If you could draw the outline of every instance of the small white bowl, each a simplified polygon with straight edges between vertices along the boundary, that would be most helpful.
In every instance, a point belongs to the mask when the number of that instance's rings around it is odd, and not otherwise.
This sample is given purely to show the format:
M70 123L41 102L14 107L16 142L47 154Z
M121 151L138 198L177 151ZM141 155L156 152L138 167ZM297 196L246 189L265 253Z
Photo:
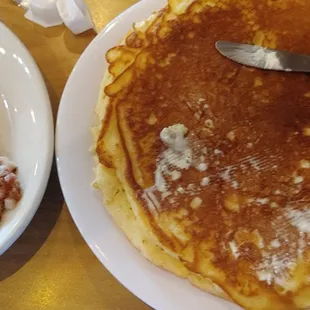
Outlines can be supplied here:
M6 155L18 165L18 177L21 183L23 194L21 201L14 210L6 211L3 216L0 223L0 255L10 247L22 233L33 217L42 199L50 173L53 155L53 121L50 103L46 87L38 68L28 51L15 35L0 22L0 155Z

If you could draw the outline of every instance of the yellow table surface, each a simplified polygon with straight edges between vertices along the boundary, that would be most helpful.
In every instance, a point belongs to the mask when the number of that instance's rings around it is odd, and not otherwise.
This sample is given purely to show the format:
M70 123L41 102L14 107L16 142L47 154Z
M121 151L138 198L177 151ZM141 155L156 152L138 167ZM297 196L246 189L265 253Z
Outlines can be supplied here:
M103 309L138 310L150 309L126 289L107 271L95 257L82 238L71 218L62 196L58 181L55 166L52 173L45 196L32 222L15 244L5 253L0 258L0 310L70 309L74 310L85 309ZM79 36L75 36L63 26L59 26L46 29L32 23L23 17L24 10L16 6L12 0L0 0L0 21L6 25L21 39L35 59L42 72L49 92L55 119L61 95L66 82L74 65L85 48L96 35L95 31L89 31ZM97 31L101 28L121 11L133 4L136 0L87 0Z

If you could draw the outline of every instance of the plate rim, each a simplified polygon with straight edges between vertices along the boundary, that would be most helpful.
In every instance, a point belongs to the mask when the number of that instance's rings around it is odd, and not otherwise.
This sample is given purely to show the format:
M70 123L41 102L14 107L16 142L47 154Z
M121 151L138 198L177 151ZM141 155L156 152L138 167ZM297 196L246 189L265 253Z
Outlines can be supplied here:
M102 267L106 268L118 282L134 295L147 305L151 306L152 308L157 309L156 305L152 301L148 300L141 294L135 291L130 287L121 279L116 274L113 270L112 266L102 260L102 254L98 248L91 245L91 238L84 234L83 229L79 223L74 212L72 211L68 197L67 192L64 185L64 181L62 176L60 163L59 159L60 149L60 122L65 104L64 99L66 93L73 78L73 76L79 66L83 61L89 51L95 48L96 44L109 30L112 27L124 16L138 8L143 2L152 1L154 0L140 0L117 15L109 22L105 26L90 43L87 47L83 52L76 63L67 81L60 100L56 121L55 136L55 152L57 169L59 180L60 186L67 206L71 216L76 226L85 242L92 252L103 266ZM105 209L104 205L101 206ZM110 221L113 221L112 217ZM115 225L117 223L112 223Z
M16 225L11 229L0 245L0 256L9 249L22 234L33 218L39 207L45 193L49 179L52 166L54 151L54 123L50 99L44 79L36 62L30 52L16 34L7 26L4 23L0 22L0 31L5 32L14 39L16 46L18 46L19 50L26 58L27 62L32 68L32 75L35 82L41 90L42 96L42 109L44 109L44 118L46 119L47 127L46 135L47 143L47 149L42 150L43 157L42 161L42 167L37 171L41 171L41 175L38 176L38 184L37 192L33 199L27 203L32 205L31 209L23 215Z

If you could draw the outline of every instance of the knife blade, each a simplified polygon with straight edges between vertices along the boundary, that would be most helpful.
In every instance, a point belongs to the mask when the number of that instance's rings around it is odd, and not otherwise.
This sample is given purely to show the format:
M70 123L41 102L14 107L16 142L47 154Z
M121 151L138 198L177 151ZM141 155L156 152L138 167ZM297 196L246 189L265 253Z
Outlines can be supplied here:
M267 70L273 70L291 72L310 72L310 56L301 54L292 53L292 52L273 49L267 48L261 46L225 41L217 41L216 44L216 49L224 56L234 61L243 65Z

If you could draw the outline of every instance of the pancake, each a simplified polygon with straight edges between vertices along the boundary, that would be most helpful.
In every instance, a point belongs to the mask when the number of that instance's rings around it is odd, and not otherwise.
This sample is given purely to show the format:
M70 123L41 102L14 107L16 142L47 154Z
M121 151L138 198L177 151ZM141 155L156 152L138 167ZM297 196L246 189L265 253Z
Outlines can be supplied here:
M96 142L95 149L97 164L94 186L102 192L105 205L117 224L136 248L153 263L188 280L203 290L231 301L247 309L305 309L310 306L310 107L310 80L309 75L258 70L242 66L222 57L214 47L216 40L226 40L256 44L310 55L309 31L310 27L310 2L305 0L250 0L202 1L170 0L168 5L145 21L135 25L120 44L106 53L109 64L96 110L101 123L93 130Z

